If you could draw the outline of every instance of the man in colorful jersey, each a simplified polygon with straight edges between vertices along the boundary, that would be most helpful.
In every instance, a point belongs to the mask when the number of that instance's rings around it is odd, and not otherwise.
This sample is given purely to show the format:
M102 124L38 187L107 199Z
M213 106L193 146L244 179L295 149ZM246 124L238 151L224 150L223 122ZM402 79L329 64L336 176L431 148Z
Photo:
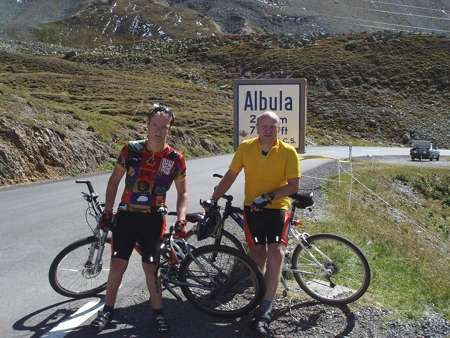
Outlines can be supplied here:
M165 232L165 221L164 214L166 193L174 180L177 193L177 225L182 228L185 224L185 219L187 204L186 179L186 167L183 155L168 145L166 141L171 126L174 121L174 114L165 106L158 105L148 114L147 127L148 132L147 140L129 142L121 151L107 186L106 193L105 210L99 225L107 227L112 218L114 202L121 179L126 173L125 186L116 217L116 224L112 230L113 234L111 267L107 283L105 305L103 309L92 323L93 327L99 331L105 328L111 320L118 290L130 256L135 244L139 244L147 285L149 291L154 323L158 331L168 331L168 324L162 310L162 296L158 276L159 253L162 236Z
M228 171L214 191L212 199L216 201L228 190L243 167L245 175L244 227L246 239L250 250L250 256L265 274L266 292L253 323L255 328L262 334L269 334L270 315L273 301L279 282L284 255L288 240L288 226L285 222L285 214L290 205L290 200L288 196L297 192L299 187L300 169L299 158L296 151L292 146L281 141L277 136L280 125L280 118L273 112L268 111L263 113L258 117L256 126L258 137L252 139L244 140L239 146L234 156Z

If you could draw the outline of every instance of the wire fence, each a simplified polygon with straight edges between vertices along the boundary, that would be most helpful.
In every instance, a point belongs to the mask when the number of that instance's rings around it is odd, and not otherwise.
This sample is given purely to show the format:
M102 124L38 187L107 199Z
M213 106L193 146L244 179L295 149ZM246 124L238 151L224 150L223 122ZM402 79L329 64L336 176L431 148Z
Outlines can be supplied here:
M307 156L303 157L303 160L314 159L335 160L337 167L337 178L318 177L309 175L301 175L303 177L323 182L328 182L348 185L348 210L352 210L352 205L359 195L354 193L353 185L356 184L362 187L365 191L378 200L390 210L390 212L402 217L404 221L415 227L416 233L422 235L434 243L436 248L440 249L444 254L448 254L449 250L448 242L438 237L428 229L427 224L412 218L403 211L386 200L385 198L362 182L362 178L355 174L353 167L353 162L351 159L351 150L350 152L349 160L343 160L325 156ZM343 167L343 163L348 163L348 168ZM344 180L344 176L348 176L346 180ZM364 201L358 200L359 204Z

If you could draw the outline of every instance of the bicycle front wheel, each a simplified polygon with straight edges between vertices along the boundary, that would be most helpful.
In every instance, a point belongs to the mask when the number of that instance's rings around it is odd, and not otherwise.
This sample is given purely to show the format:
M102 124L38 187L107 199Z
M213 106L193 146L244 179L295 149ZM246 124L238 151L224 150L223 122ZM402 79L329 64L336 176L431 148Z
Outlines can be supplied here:
M361 297L366 291L370 283L371 274L369 265L366 258L359 248L347 239L333 234L318 234L307 237L307 244L297 246L294 251L292 258L292 267L294 276L300 287L311 297L323 303L335 305L344 305L355 301Z
M111 246L108 240L105 244L103 254L100 258L99 245L96 237L92 236L77 241L64 248L55 258L52 263L49 270L49 282L53 289L60 294L67 297L80 298L93 296L105 290L110 267L111 251ZM98 257L98 263L96 263Z
M206 313L216 316L226 318L240 317L250 312L260 303L265 291L263 277L255 263L245 255L235 249L225 246L210 245L197 248L181 262L179 277L182 284L181 289L186 298L195 306Z

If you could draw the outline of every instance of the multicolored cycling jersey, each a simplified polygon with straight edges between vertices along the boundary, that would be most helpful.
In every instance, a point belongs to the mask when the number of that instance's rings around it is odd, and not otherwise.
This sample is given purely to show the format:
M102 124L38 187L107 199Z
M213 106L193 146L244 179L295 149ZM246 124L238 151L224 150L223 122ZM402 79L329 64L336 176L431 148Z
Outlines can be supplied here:
M184 156L179 152L167 145L161 152L153 152L146 149L145 144L145 140L128 142L122 149L116 162L126 168L126 174L125 187L118 210L145 212L150 212L158 207L165 206L166 193L174 180L184 179L186 172L186 166Z

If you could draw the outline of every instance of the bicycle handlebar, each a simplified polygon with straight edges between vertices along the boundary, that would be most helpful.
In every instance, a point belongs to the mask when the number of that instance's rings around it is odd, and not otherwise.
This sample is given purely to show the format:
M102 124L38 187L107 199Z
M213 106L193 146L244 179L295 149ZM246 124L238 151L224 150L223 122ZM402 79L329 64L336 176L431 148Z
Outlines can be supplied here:
M231 195L224 194L221 198L225 199L228 201L226 202L231 202L233 200L233 196ZM223 175L215 173L214 172L213 177L222 178L223 178Z
M313 194L312 192L310 193L296 193L289 196L292 199L296 202L296 207L298 207L304 209L313 205L314 203L313 198ZM231 195L224 194L221 198L222 198L226 199L229 204L233 200L233 196ZM223 175L218 174L214 172L213 177L222 178L223 178Z
M94 194L95 192L92 185L91 181L87 180L76 180L75 183L79 183L86 184L90 193L90 194Z

